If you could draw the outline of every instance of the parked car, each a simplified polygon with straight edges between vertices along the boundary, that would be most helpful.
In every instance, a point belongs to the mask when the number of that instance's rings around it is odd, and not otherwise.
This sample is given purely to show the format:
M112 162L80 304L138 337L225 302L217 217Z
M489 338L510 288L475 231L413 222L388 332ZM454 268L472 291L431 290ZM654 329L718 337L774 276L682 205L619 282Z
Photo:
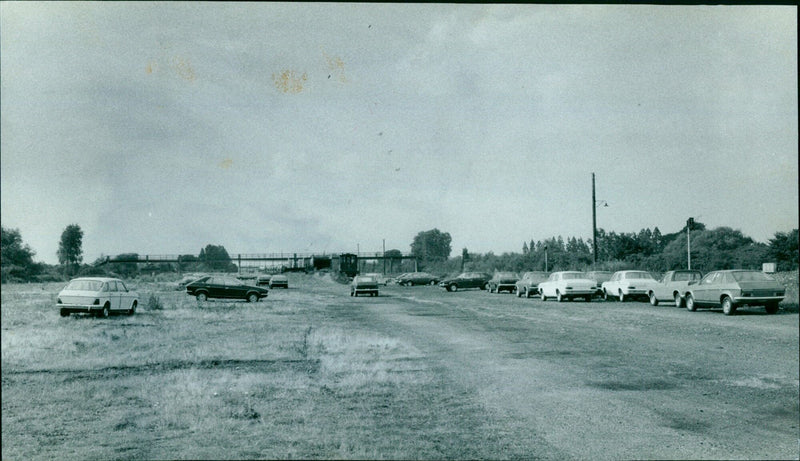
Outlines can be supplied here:
M186 285L186 290L188 295L195 296L197 300L203 302L210 298L229 299L243 299L249 302L256 302L268 296L268 289L261 287L248 285L235 278L227 276L206 276Z
M648 295L651 305L656 306L661 301L673 301L677 307L683 307L686 288L691 281L696 281L702 279L702 272L693 270L676 270L665 273L661 279L648 291Z
M488 281L488 289L490 293L498 293L505 291L512 293L516 290L516 283L519 279L518 273L510 272L496 272L492 278Z
M352 279L350 295L353 296L357 296L360 294L368 294L371 296L378 296L379 292L378 283L376 278L372 276L358 275Z
M577 298L583 298L589 303L596 292L596 285L594 281L588 278L583 272L575 271L561 271L552 273L549 277L547 281L541 282L538 286L541 299L545 301L549 298L554 297L560 302Z
M128 289L124 282L118 278L95 277L84 277L71 280L66 287L59 292L57 296L56 304L62 317L66 317L72 313L86 313L103 317L107 317L113 313L123 312L129 315L133 315L138 305L139 298L137 293Z
M647 298L649 292L657 283L650 273L645 271L631 270L615 272L610 279L602 284L603 297L607 300L616 297L621 303L633 297L643 298Z
M538 287L540 283L546 281L549 277L549 273L540 271L531 271L523 273L521 278L516 283L516 293L519 298L523 296L529 298L539 293Z
M265 286L263 285L269 286L270 281L272 276L271 274L262 274L257 277L256 281L256 285L259 286Z
M396 283L400 285L410 286L417 285L434 285L439 282L439 278L433 275L426 272L414 272L410 273L403 274L396 279Z
M270 279L269 284L269 288L273 288L280 287L288 289L288 277L283 274L274 274Z
M488 274L481 272L465 272L453 278L448 278L440 282L439 285L440 286L451 292L458 291L459 289L478 288L485 291L488 287L488 283L491 278Z
M407 273L403 273L395 275L394 276L388 279L387 280L387 284L390 283L399 284L399 282L403 276L407 275Z
M603 296L602 287L602 283L608 281L614 274L610 271L589 271L585 273L588 279L594 280L597 287L597 292L594 294L597 296Z
M687 310L694 311L699 307L714 307L721 306L725 315L733 315L738 307L748 305L764 306L767 314L775 314L778 310L778 304L785 298L785 287L780 283L761 271L751 270L722 270L708 273L699 281L693 281L688 284L685 295L685 302Z

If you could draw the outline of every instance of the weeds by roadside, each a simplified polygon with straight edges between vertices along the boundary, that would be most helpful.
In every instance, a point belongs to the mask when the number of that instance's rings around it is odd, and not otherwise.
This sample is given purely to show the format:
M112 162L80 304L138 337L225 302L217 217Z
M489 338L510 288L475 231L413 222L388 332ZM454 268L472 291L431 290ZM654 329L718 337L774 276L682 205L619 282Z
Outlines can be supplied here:
M163 303L161 302L160 298L155 295L151 293L148 298L146 306L150 310L155 310L159 311L164 309Z

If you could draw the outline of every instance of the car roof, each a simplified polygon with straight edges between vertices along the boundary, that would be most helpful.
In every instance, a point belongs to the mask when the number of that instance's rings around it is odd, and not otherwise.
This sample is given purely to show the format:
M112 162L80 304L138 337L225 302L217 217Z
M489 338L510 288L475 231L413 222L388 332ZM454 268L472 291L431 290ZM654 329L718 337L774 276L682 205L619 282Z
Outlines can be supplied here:
M75 281L98 281L102 282L113 281L121 281L121 280L117 278L105 277L78 277L80 278L75 278L70 280L70 282Z

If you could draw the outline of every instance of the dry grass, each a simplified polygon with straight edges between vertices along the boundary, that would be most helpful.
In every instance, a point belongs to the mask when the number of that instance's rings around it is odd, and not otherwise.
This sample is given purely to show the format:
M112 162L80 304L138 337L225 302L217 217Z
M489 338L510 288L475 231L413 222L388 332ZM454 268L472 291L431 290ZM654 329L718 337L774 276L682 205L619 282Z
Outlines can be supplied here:
M289 290L279 302L276 295L256 304L212 302L201 304L166 283L147 283L137 286L141 299L156 298L161 306L153 310L145 301L135 316L114 316L104 319L81 316L59 317L53 303L60 286L4 285L2 304L2 459L171 458L449 458L484 457L498 453L499 438L476 439L473 434L480 431L480 408L468 398L452 398L460 393L456 384L444 381L422 354L407 343L369 331L361 331L329 310L343 298L325 294L301 296ZM309 280L313 284L333 283L325 280Z

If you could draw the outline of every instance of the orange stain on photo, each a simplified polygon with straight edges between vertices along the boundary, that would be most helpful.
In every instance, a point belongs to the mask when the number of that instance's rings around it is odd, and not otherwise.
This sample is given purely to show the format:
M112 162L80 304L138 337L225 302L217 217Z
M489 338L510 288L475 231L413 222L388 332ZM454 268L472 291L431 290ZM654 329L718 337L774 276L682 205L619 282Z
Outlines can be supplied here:
M227 158L220 162L219 167L223 169L230 169L233 164L233 160L229 158Z
M294 70L285 70L278 75L274 74L272 75L275 86L282 92L296 94L303 91L305 82L307 81L307 74L305 73L298 75Z

